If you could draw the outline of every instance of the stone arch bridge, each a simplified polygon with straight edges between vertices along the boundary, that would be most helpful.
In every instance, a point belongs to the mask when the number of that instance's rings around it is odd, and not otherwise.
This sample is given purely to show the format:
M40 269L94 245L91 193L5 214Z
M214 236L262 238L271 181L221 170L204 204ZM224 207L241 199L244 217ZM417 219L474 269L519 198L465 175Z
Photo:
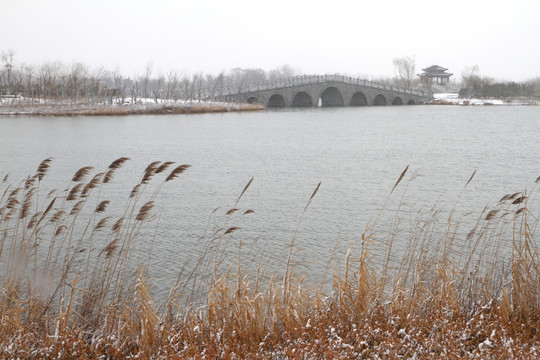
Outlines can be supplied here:
M361 79L336 75L305 75L295 77L252 84L240 85L213 89L204 91L203 97L210 98L217 98L227 101L264 104L267 108L289 107L342 106L398 105L424 104L430 98L428 93L421 90L406 89Z

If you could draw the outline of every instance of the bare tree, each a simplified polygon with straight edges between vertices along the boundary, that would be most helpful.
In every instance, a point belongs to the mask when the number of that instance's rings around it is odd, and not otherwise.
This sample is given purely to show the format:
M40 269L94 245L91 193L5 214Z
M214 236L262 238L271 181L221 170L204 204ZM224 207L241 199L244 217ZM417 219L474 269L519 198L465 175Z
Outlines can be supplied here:
M72 101L78 102L80 96L86 84L87 79L88 69L85 64L79 63L75 63L71 66L71 70L69 76L68 92L70 97Z
M216 77L212 77L212 81L208 83L209 89L211 86L211 96L212 100L221 99L223 90L223 85L224 73L222 72Z
M536 78L530 80L529 83L532 86L533 90L533 95L538 96L540 96L540 77L536 77Z
M159 99L162 99L162 86L165 82L165 77L161 74L160 74L157 79L154 80L154 84L152 92L153 97L156 104L157 104Z
M45 63L39 68L38 73L39 85L42 96L45 102L48 98L54 98L56 103L58 103L58 97L60 90L58 81L61 76L63 66L60 62L56 61L56 62Z
M118 102L118 97L121 95L122 99L121 103L123 104L125 99L125 83L124 85L122 89L121 90L123 80L123 76L121 75L120 68L117 66L112 74L114 85L114 89L115 101Z
M145 73L143 79L143 90L144 92L143 97L147 98L147 89L150 78L152 73L153 67L153 65L151 61L149 61L146 66Z
M203 88L204 82L204 77L201 71L197 77L197 85L196 83L197 89L197 100L200 101L201 101L201 92ZM195 84L194 85L195 87Z
M96 100L100 101L100 97L104 92L104 82L105 72L104 68L100 67L92 70L90 74L87 82L85 91L86 95L87 103L92 99L92 103L95 104Z
M461 74L462 79L463 87L467 89L471 89L475 86L474 85L479 83L480 82L479 71L479 67L478 65L475 65L471 66L466 66L463 70Z
M393 61L395 75L398 76L400 82L406 89L410 88L415 77L415 68L416 70L415 57L413 56L406 56L399 58L395 58Z
M8 94L11 90L11 78L13 67L13 58L15 54L16 53L12 50L7 50L7 51L1 53L1 58L7 73L7 88Z
M169 100L173 97L176 99L174 95L176 91L176 89L178 85L179 80L179 76L177 71L172 70L167 73L167 90L166 99Z
M25 96L31 98L33 102L34 95L33 80L34 72L35 70L33 66L29 65L24 65L23 70L25 74L25 82L26 80L24 92Z
M288 64L284 64L269 71L267 75L268 80L275 80L292 77L296 75L301 72L299 70L294 68L290 65Z
M137 74L135 73L133 77L132 87L131 94L131 100L133 104L137 103L137 99L139 90L139 78Z

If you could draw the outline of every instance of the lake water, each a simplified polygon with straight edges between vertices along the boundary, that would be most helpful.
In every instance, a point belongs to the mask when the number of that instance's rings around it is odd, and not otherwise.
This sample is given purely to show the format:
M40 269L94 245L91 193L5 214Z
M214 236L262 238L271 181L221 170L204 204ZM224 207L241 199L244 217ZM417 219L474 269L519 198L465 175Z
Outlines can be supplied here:
M230 241L232 249L225 261L234 264L238 240L246 249L270 262L283 260L305 204L320 181L321 187L307 211L298 232L295 256L302 264L302 270L319 275L338 241L338 258L350 246L358 246L363 229L376 215L403 169L409 164L408 174L386 207L393 212L401 202L412 213L421 208L429 208L436 204L448 212L474 170L478 171L460 201L458 208L461 212L481 212L486 205L493 207L503 195L531 188L540 173L540 107L482 106L390 106L378 107L287 110L257 112L168 116L76 117L0 117L0 180L9 172L11 185L34 173L39 163L48 156L54 158L43 186L60 189L67 187L72 176L81 166L92 166L102 172L114 160L122 156L132 158L119 171L102 197L112 200L111 207L122 208L128 195L146 166L153 161L172 161L193 166L178 178L164 186L157 201L160 216L152 257L151 282L157 294L165 294L174 282L183 264L199 256L205 240L200 238L225 224L225 211L231 208L247 182L254 177L252 184L238 205L239 210L226 225L239 227ZM253 214L241 215L247 209L255 210Z

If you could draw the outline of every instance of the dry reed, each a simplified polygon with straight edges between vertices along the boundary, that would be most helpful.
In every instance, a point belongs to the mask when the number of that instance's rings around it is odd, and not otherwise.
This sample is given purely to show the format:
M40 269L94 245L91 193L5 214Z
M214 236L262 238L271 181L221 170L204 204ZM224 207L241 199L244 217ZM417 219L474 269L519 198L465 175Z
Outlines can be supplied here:
M80 106L74 105L50 104L44 105L36 104L29 106L3 106L0 110L0 115L8 115L12 116L21 115L44 116L115 116L138 115L155 115L188 114L220 113L227 112L258 111L263 110L265 106L258 104L224 103L207 103L203 102L183 103L170 103L156 104L102 105L90 106L84 105Z
M417 358L456 358L531 359L540 357L540 258L535 234L537 219L531 211L537 189L503 196L494 208L485 208L469 231L461 231L462 222L454 206L446 216L438 209L419 211L406 232L400 230L398 221L383 224L381 215L390 197L395 196L407 176L407 168L402 172L374 220L345 254L343 264L336 264L331 284L306 283L293 253L304 215L324 187L318 183L301 212L296 231L292 234L280 272L268 273L264 261L256 260L256 267L246 265L253 259L243 258L245 243L241 238L242 217L255 212L251 209L242 209L241 200L254 180L249 181L232 206L225 212L222 227L203 237L201 258L183 266L163 308L152 298L147 275L148 257L137 256L142 231L154 218L156 195L166 183L185 173L189 165L180 165L155 183L173 162L154 162L147 167L130 194L120 217L103 216L109 209L110 201L99 199L101 190L128 159L123 157L111 163L106 171L96 173L86 185L83 180L95 169L86 166L76 172L64 197L37 199L52 159L45 159L23 187L11 188L4 180L0 186L0 266L1 273L0 316L0 358L214 359ZM226 251L237 242L237 263L227 263ZM463 192L473 179L474 173L465 184ZM196 300L206 299L198 307Z

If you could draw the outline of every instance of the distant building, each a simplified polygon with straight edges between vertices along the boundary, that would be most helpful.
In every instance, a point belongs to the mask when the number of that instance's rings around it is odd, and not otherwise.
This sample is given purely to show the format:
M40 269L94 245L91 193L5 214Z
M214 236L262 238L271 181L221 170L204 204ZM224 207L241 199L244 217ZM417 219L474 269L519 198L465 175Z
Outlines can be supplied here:
M437 65L433 65L427 68L422 69L423 73L418 75L421 79L423 83L427 83L429 84L433 83L433 79L436 78L436 84L443 85L448 82L450 77L454 74L445 72L449 69Z

